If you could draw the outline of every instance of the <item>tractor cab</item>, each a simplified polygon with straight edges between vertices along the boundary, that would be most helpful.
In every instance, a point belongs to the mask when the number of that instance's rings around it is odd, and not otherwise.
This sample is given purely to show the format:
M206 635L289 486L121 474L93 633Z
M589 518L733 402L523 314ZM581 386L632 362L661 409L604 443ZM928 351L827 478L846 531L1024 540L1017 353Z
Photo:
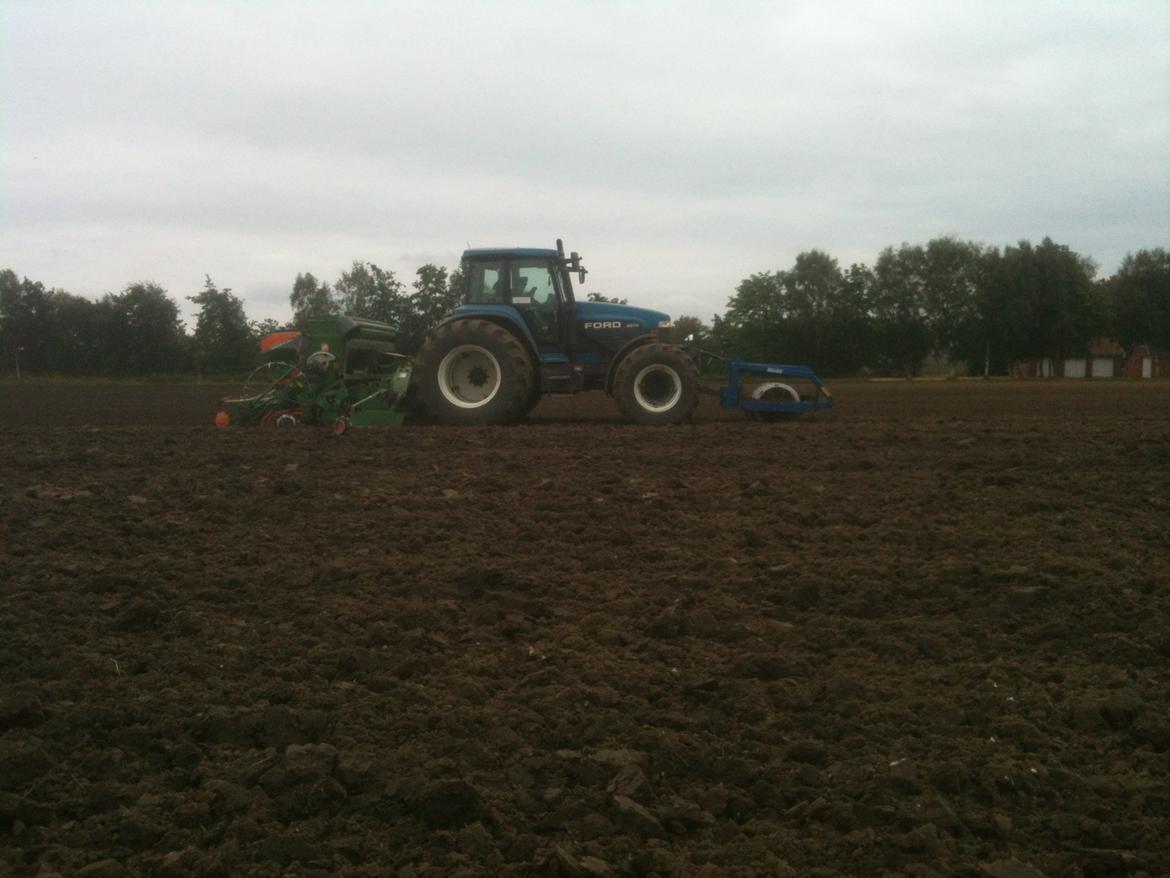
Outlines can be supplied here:
M577 252L566 255L560 239L556 248L470 249L463 253L464 302L450 318L482 317L501 324L522 339L532 359L539 364L543 392L572 392L605 387L612 363L620 351L655 338L660 329L671 326L666 313L603 301L577 300L573 287L573 274L583 284L587 273Z
M563 350L567 343L567 330L571 324L574 300L571 282L566 272L562 271L558 251L547 249L477 249L463 253L462 268L465 280L464 301L463 311L489 309L514 320L517 316L538 352Z

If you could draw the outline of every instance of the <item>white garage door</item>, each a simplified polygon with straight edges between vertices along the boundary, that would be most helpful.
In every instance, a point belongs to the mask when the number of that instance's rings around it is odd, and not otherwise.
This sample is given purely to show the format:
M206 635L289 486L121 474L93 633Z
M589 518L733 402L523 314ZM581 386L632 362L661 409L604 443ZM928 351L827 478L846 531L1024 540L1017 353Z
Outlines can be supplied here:
M1142 378L1152 378L1152 359L1148 357L1142 359L1142 373L1141 371Z
M1092 359L1091 370L1091 376L1095 378L1110 378L1114 377L1114 362L1112 358L1106 358L1096 357Z
M1064 377L1069 378L1082 378L1086 377L1086 359L1066 359L1064 366Z

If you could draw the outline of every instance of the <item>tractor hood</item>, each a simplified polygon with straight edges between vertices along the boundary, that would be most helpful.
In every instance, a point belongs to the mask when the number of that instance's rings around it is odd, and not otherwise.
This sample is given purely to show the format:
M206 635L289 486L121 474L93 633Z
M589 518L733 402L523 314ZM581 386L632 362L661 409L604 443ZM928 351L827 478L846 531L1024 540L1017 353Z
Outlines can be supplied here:
M578 321L600 322L605 321L620 321L624 324L636 323L648 331L670 325L671 319L667 313L633 306L591 301L577 301L576 308Z

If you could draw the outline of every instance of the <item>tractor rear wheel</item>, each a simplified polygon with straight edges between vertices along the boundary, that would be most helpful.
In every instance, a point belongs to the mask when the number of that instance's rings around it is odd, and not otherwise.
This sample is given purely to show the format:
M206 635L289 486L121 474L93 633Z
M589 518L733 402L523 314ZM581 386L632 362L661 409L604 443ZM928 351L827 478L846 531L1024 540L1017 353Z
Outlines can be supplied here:
M522 420L527 418L535 407L539 404L543 397L542 389L538 383L534 382L527 399L521 409L518 419Z
M613 393L624 415L635 423L649 425L676 424L689 419L698 403L698 373L695 364L683 350L669 344L651 343L635 349L619 365L614 379Z
M438 327L426 341L418 354L414 374L417 378L419 395L427 412L441 422L449 424L475 425L508 423L521 417L535 381L532 362L525 348L515 336L503 327L485 320L456 320Z

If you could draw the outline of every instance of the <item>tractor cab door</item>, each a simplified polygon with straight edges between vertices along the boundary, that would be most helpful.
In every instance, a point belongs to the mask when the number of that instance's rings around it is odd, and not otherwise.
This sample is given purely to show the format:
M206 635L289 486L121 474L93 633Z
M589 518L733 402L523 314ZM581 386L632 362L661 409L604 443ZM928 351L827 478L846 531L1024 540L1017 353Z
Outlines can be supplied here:
M555 352L566 352L566 329L571 323L561 291L557 272L547 259L527 259L520 258L509 261L509 286L510 300L527 325L542 353Z
M464 268L468 276L468 288L467 305L507 305L507 281L506 262L502 261L482 261L474 262Z

